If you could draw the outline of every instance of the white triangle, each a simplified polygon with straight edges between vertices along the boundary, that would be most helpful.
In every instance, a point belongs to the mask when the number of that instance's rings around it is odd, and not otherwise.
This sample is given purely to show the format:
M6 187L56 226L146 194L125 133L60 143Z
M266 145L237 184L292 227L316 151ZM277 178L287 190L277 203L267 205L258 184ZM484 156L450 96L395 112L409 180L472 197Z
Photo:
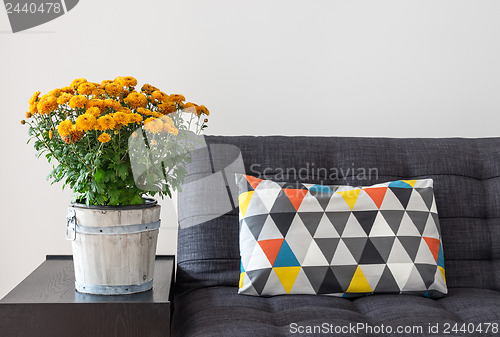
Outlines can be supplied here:
M249 271L261 269L266 268L271 268L272 266L269 261L267 257L262 249L259 244L256 244L254 249L249 260L247 267L244 271Z
M327 266L330 264L329 263L326 259L323 253L314 240L312 240L309 246L308 250L304 259L302 263L300 264L303 266Z
M240 233L240 237L239 241L240 245L241 262L243 265L243 269L247 270L248 263L257 243L254 237L243 219L241 226Z
M414 264L412 263L387 263L387 265L391 271L392 274L394 278L400 289L403 289L404 286L407 282Z
M415 236L420 237L421 235L420 233L407 213L408 212L405 212L402 218L400 227L399 228L397 234L397 236Z
M252 285L250 278L249 278L247 273L246 272L244 276L243 287L241 288L239 288L238 293L241 294L256 296L260 296Z
M420 194L420 193L415 190L413 190L408 203L406 210L415 211L428 211L428 209Z
M358 264L347 247L343 241L344 240L340 240L331 262L330 264L333 265L356 265Z
M400 242L398 238L396 237L393 244L390 254L388 258L388 264L391 263L413 263L413 262L401 243Z
M335 193L333 193L327 206L325 210L326 211L351 211L350 207L349 206L345 201L341 194Z
M367 237L366 233L357 220L353 214L351 213L348 220L342 235L342 237Z
M263 180L257 187L254 192L259 198L262 204L269 210L271 210L275 202L278 195L282 190L276 183L272 182L273 184L270 185L267 180Z
M443 278L441 272L439 268L437 268L435 275L434 281L429 288L429 290L436 290L441 292L445 294L447 294L447 286L444 279Z
M319 203L317 198L313 196L312 196L309 191L305 196L302 202L299 207L298 211L296 212L325 212Z
M440 239L439 233L437 227L433 218L431 214L429 214L424 230L422 234L423 237L429 237L433 238Z
M438 214L436 213L438 213L435 198L434 196L433 200L430 210L430 212Z
M323 214L323 215L318 226L314 235L314 238L339 238L340 236L329 219L326 215L327 214Z
M316 295L316 293L305 273L302 268L301 268L299 272L292 288L290 292L290 294L305 294Z
M259 235L258 239L259 241L263 240L276 239L283 238L283 236L272 219L271 216L268 216L265 222L261 232Z
M424 291L428 290L421 276L416 267L414 265L410 273L408 280L405 285L402 289L404 291Z
M414 187L415 188L422 188L433 187L433 180L431 179L423 179L419 180L416 180Z
M373 291L376 287L382 275L385 268L385 264L364 264L359 266Z
M385 195L381 205L380 210L404 210L403 206L399 200L394 194L391 190L392 189L388 188Z
M392 230L385 219L380 212L378 212L371 230L369 236L372 237L381 237L394 236L394 234Z
M296 215L293 220L289 230L286 236L286 240L291 249L301 265L307 252L312 238L309 232L300 217Z
M374 210L378 210L377 206L373 200L369 195L369 194L362 189L361 190L355 204L353 208L353 211L361 211Z
M272 269L270 273L269 277L264 287L261 295L269 296L280 295L286 294L286 290L285 290L274 269Z
M415 263L424 264L436 264L436 262L427 244L424 239L422 239L415 259Z
M268 214L269 210L261 200L259 196L256 192L254 192L251 198L246 211L245 213L245 217L247 217L255 215Z

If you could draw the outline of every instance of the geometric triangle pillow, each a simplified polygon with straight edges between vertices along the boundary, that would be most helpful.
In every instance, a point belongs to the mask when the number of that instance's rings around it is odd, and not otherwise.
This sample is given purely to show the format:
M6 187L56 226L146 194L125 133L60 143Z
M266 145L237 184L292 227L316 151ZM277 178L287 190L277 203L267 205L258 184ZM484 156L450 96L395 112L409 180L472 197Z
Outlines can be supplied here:
M381 293L424 295L431 298L441 297L447 293L443 252L438 215L434 196L432 179L394 181L366 187L331 186L277 182L261 179L248 175L236 174L236 180L239 190L239 211L241 268L239 287L239 294L259 296L269 296L287 294L317 294L344 297L350 297Z

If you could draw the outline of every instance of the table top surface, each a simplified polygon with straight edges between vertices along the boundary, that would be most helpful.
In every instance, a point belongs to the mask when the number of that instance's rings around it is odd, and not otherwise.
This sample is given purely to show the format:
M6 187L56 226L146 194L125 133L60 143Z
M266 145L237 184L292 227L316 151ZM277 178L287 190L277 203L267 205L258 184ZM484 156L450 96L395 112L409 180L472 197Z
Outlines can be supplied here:
M75 290L75 282L73 261L71 256L63 255L61 256L47 256L46 260L17 286L0 301L0 305L4 304L37 303L81 303L118 302L127 303L131 302L138 303L166 303L170 301L171 295L170 291L174 276L175 256L156 256L153 286L153 289L141 293L126 295L93 295L80 293Z

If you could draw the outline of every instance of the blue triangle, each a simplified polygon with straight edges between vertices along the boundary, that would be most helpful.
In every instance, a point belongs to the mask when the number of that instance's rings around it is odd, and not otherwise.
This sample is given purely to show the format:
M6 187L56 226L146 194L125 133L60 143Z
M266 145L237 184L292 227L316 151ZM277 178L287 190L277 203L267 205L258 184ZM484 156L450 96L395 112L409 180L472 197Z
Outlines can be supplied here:
M288 244L286 240L284 240L281 247L279 251L276 259L274 263L273 267L291 267L300 266L300 264Z
M392 181L388 186L388 187L405 188L413 188L412 186L405 182L401 181Z
M443 269L445 268L444 263L444 258L442 244L440 244L438 256L437 265L443 268Z
M245 272L242 262L240 262L240 273L241 273Z
M425 297L430 298L429 290L428 292L427 290L424 294Z
M316 184L316 185L311 186L309 189L309 191L311 191L323 193L333 193L329 186L321 185Z

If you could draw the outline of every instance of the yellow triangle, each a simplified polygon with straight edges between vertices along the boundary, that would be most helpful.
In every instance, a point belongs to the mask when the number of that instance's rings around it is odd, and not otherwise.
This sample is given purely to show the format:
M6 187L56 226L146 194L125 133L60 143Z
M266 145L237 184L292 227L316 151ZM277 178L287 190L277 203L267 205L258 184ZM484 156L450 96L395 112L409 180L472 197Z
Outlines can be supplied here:
M414 186L416 182L416 180L400 180L408 184L412 187L414 187Z
M443 278L443 279L446 284L445 272L444 268L443 268L440 266L438 266L439 269Z
M244 272L240 273L239 287L240 289L243 288L244 282L244 280L245 272Z
M274 268L273 268L282 284L287 294L289 294L293 286L301 267L276 267Z
M361 269L358 264L358 266L349 286L349 287L346 292L355 293L364 293L373 292L368 282Z
M243 216L244 217L248 207L249 203L254 192L255 191L248 191L250 192L245 192L240 194L239 197L239 204L240 210Z
M335 192L341 195L345 201L349 206L351 210L352 210L355 204L360 193L361 189L355 189L346 191L339 192Z

